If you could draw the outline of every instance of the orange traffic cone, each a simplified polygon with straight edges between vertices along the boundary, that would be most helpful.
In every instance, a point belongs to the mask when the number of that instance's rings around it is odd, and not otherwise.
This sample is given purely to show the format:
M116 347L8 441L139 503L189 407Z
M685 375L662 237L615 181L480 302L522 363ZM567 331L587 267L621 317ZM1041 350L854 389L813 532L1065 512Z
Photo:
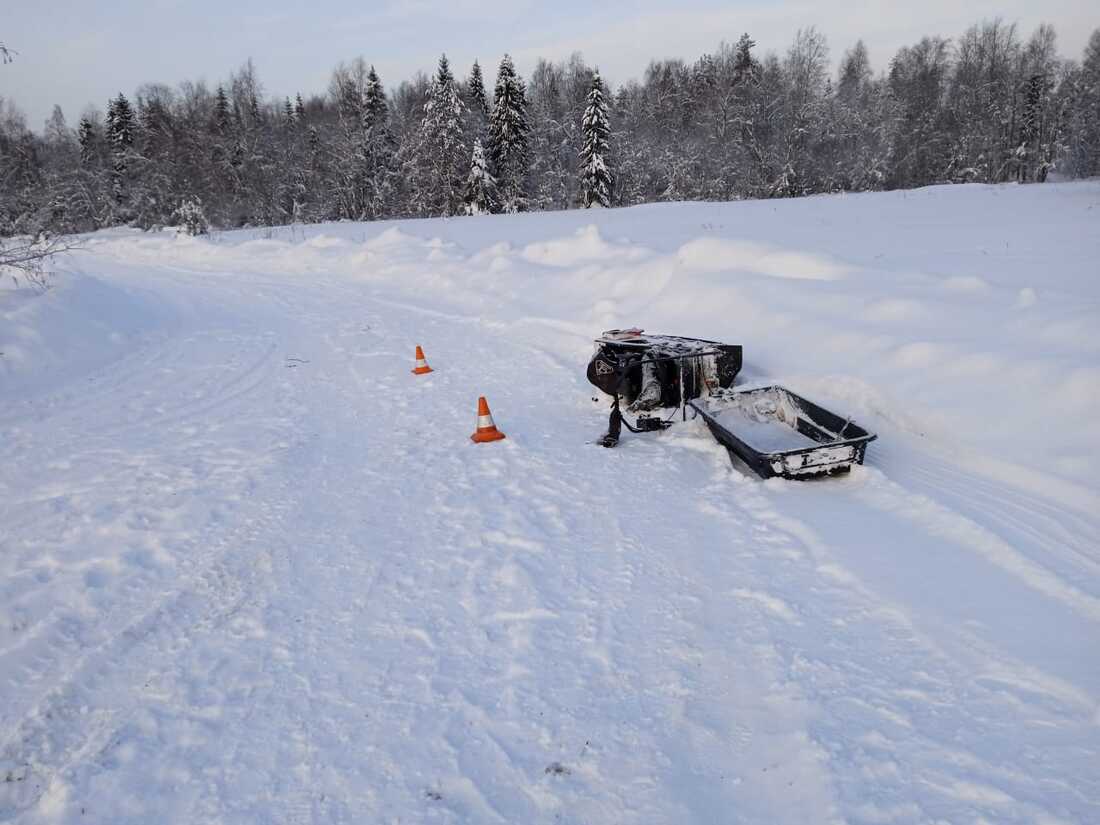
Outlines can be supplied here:
M504 439L506 436L496 428L485 397L481 395L478 402L477 428L475 433L471 435L471 440L477 443L489 442Z
M429 373L433 371L431 367L427 363L421 346L417 345L415 349L415 367L411 372L418 375Z

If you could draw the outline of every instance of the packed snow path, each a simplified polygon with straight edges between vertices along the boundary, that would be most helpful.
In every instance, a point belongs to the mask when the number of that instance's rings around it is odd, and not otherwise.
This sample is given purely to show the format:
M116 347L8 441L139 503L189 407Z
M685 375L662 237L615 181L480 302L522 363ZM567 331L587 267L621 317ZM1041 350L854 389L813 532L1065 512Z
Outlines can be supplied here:
M624 822L1094 822L1100 820L1100 507L1071 446L1095 460L1095 390L1097 284L1071 280L1099 250L1075 209L1100 208L1100 185L974 188L852 198L763 205L678 205L615 212L297 229L196 240L122 233L94 236L46 297L11 292L0 306L3 397L0 426L0 822ZM607 409L582 378L590 337L603 328L628 323L743 342L751 369L828 399L880 434L863 469L822 483L763 482L732 465L699 421L598 449ZM868 221L885 206L918 220L926 208L989 211L987 234L1019 241L997 218L1061 208L1071 237L1055 299L1017 278L1042 244L1013 253L1023 264L979 271L945 239L934 268L905 248L889 275L845 275L880 253L870 241L843 264L847 227L830 243L759 252L759 237L818 221L842 225L861 202ZM1022 312L1035 295L1054 302L1048 316L1009 328L1012 341L1047 340L1019 360L974 318ZM1080 415L1061 436L1019 429L1038 404ZM477 395L485 394L507 441L472 446ZM1060 398L1031 397L1019 387L1028 376L1060 386ZM753 274L722 284L723 261L740 254ZM411 376L413 345L420 343L435 373ZM1016 397L999 421L981 400ZM760 315L798 320L769 334ZM853 355L888 336L878 359ZM904 375L906 359L929 367L921 377Z

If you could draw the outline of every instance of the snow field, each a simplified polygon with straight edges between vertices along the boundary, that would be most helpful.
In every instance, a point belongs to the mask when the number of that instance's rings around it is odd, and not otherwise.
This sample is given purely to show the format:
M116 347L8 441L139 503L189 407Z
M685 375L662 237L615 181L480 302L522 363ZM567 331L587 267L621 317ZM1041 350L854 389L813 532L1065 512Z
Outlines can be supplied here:
M1098 183L1032 187L964 187L775 203L675 204L623 210L225 233L207 240L116 231L92 236L46 296L8 291L0 311L0 820L20 822L1093 822L1100 814L1099 506L1090 460L1097 454L1096 215ZM582 373L595 333L627 324L745 344L746 378L775 380L844 411L881 436L852 475L820 482L761 481L732 464L697 420L605 450L590 445L607 421ZM472 446L477 395L486 395L505 442ZM435 372L409 375L417 342Z

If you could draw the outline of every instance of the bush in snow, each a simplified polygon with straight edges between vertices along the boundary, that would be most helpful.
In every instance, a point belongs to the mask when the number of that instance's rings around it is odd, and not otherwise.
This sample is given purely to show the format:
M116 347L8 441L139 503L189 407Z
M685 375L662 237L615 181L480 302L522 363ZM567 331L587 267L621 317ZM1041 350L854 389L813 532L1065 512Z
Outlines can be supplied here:
M184 199L176 211L176 217L184 233L193 236L207 234L208 230L208 222L202 207L201 199L196 196L191 196Z

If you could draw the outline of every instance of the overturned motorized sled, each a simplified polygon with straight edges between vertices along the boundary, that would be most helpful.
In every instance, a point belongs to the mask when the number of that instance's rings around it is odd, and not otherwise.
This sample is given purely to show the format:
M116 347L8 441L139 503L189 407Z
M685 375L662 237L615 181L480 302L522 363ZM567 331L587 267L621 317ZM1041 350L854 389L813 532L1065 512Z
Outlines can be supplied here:
M596 351L588 366L587 375L589 381L613 398L608 432L599 443L610 448L618 443L623 423L632 433L665 429L671 422L657 416L639 415L634 425L622 417L620 398L625 402L629 411L639 413L661 408L680 408L686 415L686 402L712 390L732 387L742 363L741 345L725 345L708 340L662 335L645 335L641 329L609 330L596 340Z
M648 335L638 329L606 331L596 342L596 351L587 368L588 381L613 398L608 430L599 443L608 448L618 444L623 426L636 433L662 430L672 425L676 412L665 418L651 411L679 408L681 420L686 419L688 407L703 418L714 437L735 457L763 477L803 478L840 472L863 462L866 446L875 436L853 422L778 386L739 390L733 384L742 366L742 346L677 336ZM638 413L633 425L623 414L624 401L628 412Z

